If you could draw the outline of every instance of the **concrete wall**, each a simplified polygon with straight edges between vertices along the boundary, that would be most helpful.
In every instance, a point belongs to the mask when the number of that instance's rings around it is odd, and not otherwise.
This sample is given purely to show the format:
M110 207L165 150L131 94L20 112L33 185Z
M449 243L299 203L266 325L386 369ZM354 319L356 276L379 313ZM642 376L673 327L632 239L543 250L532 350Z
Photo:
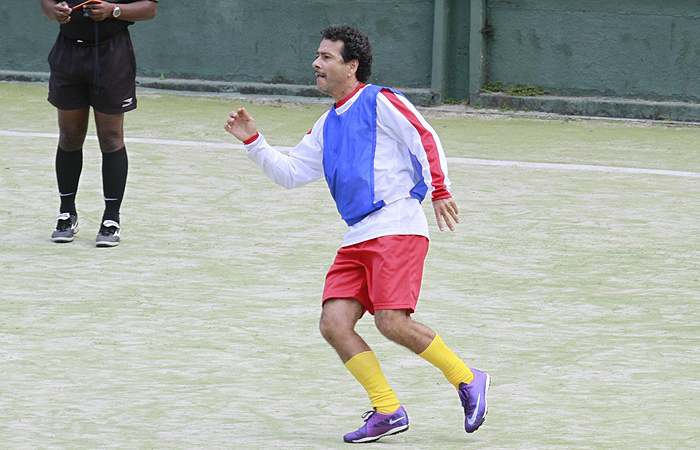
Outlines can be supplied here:
M348 2L269 0L259 2L223 0L200 2L170 0L163 3L162 15L139 31L141 42L142 73L153 76L163 74L176 77L213 79L247 82L281 82L293 84L314 84L311 66L320 40L319 31L327 25L345 23L356 25L368 34L374 46L376 62L374 82L409 87L427 87L430 83L430 58L432 40L433 0L369 0ZM161 36L174 37L174 42L162 42ZM194 31L187 25L194 20L198 24ZM180 30L186 30L186 34L180 36Z
M155 20L136 24L131 27L141 76L263 83L283 83L309 85L315 83L311 66L320 40L319 31L328 25L346 23L358 26L369 35L374 47L375 60L373 82L411 88L428 88L431 83L431 62L434 0L364 0L341 2L321 0L273 0L257 1L235 0L162 0L159 7L159 15ZM0 4L0 26L3 32L0 36L0 70L29 71L48 71L46 57L58 31L58 24L45 19L40 11L39 0L3 0Z
M46 60L48 52L56 37L58 27L57 23L46 20L41 12L39 0L5 0L0 2L0 70L29 71L48 71L48 64Z
M477 3L481 5L482 0L471 2L467 0L435 0L434 11L431 85L431 89L436 100L457 99L461 100L469 97L470 74L471 68L470 64L471 20L473 12L470 3Z
M268 0L257 2L241 0L161 0L158 18L132 26L141 78L150 77L151 86L192 88L262 92L262 86L277 86L268 93L315 95L311 65L320 37L318 31L329 24L350 23L368 32L376 53L372 82L424 93L423 100L476 98L476 93L486 80L542 86L553 94L639 98L653 100L700 101L700 0L582 0L575 2L556 0L361 0L349 1L309 0ZM58 25L43 18L38 0L4 0L0 4L0 78L22 79L15 74L23 72L47 73L46 56L57 34ZM179 83L188 79L208 80L208 84Z
M487 41L487 79L507 84L518 83L542 87L557 95L596 95L664 100L700 101L700 0L583 0L572 2L557 0L488 0L487 16L494 33Z

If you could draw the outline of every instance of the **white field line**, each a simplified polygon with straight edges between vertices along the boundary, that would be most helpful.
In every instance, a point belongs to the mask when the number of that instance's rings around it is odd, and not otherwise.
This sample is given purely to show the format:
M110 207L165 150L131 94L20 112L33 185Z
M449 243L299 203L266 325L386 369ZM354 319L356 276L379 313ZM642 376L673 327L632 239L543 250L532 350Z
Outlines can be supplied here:
M596 172L617 173L671 176L693 178L700 178L700 172L694 172L669 170L636 168L577 164L557 163L545 163L529 162L507 161L478 159L458 157L447 157L448 162L472 164L470 165L513 167L546 170L583 171Z
M524 168L543 170L583 171L651 175L659 175L692 178L700 178L700 172L621 167L578 164L529 162L493 160L458 157L447 157L448 162L484 166L494 166ZM132 138L126 137L125 142L131 143L199 147L220 148L243 149L243 145L236 143L220 143L196 141L169 140L142 138ZM19 132L0 130L0 136L59 139L57 133L39 133ZM288 151L293 147L275 146L279 150ZM87 136L87 140L97 141L97 136Z

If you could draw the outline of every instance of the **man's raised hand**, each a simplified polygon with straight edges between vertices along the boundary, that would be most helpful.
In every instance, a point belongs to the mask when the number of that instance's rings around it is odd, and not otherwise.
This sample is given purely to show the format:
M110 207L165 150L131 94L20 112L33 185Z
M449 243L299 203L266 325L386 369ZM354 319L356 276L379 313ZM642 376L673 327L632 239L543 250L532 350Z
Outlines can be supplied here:
M250 116L244 108L240 108L237 110L231 112L225 126L225 130L241 141L244 142L255 136L258 133L255 121L252 116Z

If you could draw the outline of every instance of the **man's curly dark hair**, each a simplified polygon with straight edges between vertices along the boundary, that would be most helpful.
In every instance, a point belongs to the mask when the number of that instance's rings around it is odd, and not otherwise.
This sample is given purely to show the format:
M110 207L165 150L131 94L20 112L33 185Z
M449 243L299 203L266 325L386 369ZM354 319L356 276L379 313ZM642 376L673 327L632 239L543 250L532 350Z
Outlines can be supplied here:
M356 28L348 25L340 25L338 26L330 26L321 31L322 38L334 41L341 41L344 43L341 55L346 63L354 59L358 60L359 64L356 74L357 80L363 83L367 82L371 74L372 56L372 48L368 38L363 32Z

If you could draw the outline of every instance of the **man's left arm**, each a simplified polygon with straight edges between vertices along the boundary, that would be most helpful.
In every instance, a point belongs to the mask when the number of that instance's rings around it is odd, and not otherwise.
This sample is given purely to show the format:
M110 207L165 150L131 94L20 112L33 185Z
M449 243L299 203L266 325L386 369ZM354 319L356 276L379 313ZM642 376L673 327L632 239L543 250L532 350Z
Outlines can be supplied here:
M112 3L104 1L85 5L84 9L89 10L90 18L96 21L101 21L110 18L132 22L149 20L156 17L158 10L158 1L152 0L141 0L130 3ZM120 11L119 17L114 17L114 11L117 6Z
M421 165L423 178L428 186L427 194L431 197L439 229L443 231L445 226L454 232L454 224L459 222L457 206L449 191L449 181L445 156L439 138L434 130L406 98L389 90L383 90L378 97L378 112L392 137L405 144Z

